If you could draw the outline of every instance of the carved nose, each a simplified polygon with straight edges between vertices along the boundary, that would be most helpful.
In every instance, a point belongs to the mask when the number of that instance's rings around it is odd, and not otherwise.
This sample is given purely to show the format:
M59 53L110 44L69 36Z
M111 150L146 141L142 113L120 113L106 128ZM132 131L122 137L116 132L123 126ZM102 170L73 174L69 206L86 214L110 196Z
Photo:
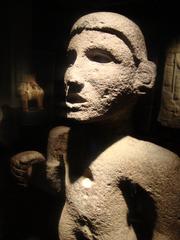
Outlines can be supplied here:
M84 86L85 85L81 82L77 81L67 81L66 86L67 84L68 92L73 93L79 93L82 89Z

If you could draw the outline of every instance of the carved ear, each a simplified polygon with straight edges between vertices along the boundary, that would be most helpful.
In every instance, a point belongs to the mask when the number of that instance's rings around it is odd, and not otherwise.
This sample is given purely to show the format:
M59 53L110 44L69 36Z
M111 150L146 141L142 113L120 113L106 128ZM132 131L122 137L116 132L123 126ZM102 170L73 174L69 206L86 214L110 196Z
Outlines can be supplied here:
M135 94L141 95L142 94L146 94L154 85L156 74L156 66L153 62L149 61L144 61L146 62L141 62L138 67L138 68L134 77L133 85Z

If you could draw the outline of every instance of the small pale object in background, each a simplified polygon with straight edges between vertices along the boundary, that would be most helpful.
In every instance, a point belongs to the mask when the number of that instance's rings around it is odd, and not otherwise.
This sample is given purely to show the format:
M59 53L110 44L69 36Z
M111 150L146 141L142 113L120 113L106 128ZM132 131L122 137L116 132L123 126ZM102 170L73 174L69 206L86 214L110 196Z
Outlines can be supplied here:
M24 112L28 112L29 110L29 101L35 100L37 102L37 106L39 110L43 109L43 108L44 90L39 86L35 79L34 75L30 74L29 75L25 75L23 79L19 84L18 89L18 93L20 96L22 103L22 107Z

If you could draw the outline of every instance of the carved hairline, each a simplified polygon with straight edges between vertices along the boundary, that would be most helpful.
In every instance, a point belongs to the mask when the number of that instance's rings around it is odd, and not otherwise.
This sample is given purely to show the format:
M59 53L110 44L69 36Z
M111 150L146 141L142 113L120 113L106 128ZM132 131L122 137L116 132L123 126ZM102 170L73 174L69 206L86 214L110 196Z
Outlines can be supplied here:
M93 27L95 28L87 28L89 27L83 28L84 27L80 27L74 30L70 33L70 38L71 38L77 34L80 34L83 30L92 31L97 31L107 33L114 35L122 40L127 46L130 50L133 55L133 57L136 67L138 67L140 62L143 60L141 59L140 59L136 56L134 47L131 43L131 42L124 33L118 30L107 27L99 28Z

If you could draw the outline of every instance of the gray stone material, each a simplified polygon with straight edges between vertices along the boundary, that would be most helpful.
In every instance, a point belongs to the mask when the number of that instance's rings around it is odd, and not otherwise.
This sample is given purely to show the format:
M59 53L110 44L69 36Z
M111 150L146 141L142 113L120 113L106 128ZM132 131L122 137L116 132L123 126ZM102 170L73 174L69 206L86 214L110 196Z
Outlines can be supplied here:
M86 15L79 19L74 25L71 32L71 38L68 48L70 63L65 72L66 98L67 118L80 123L71 128L60 126L50 131L48 143L48 149L46 165L46 175L55 190L59 193L64 185L66 195L65 204L60 218L59 229L60 240L180 240L180 162L178 156L166 149L149 142L140 140L130 136L130 130L133 110L139 95L147 93L153 86L156 72L154 63L148 60L143 36L138 26L125 17L114 13L103 12Z
M173 128L180 128L180 37L176 37L172 42L167 49L166 53L166 57L164 69L163 84L162 88L161 105L159 114L158 119L161 123L162 125Z

